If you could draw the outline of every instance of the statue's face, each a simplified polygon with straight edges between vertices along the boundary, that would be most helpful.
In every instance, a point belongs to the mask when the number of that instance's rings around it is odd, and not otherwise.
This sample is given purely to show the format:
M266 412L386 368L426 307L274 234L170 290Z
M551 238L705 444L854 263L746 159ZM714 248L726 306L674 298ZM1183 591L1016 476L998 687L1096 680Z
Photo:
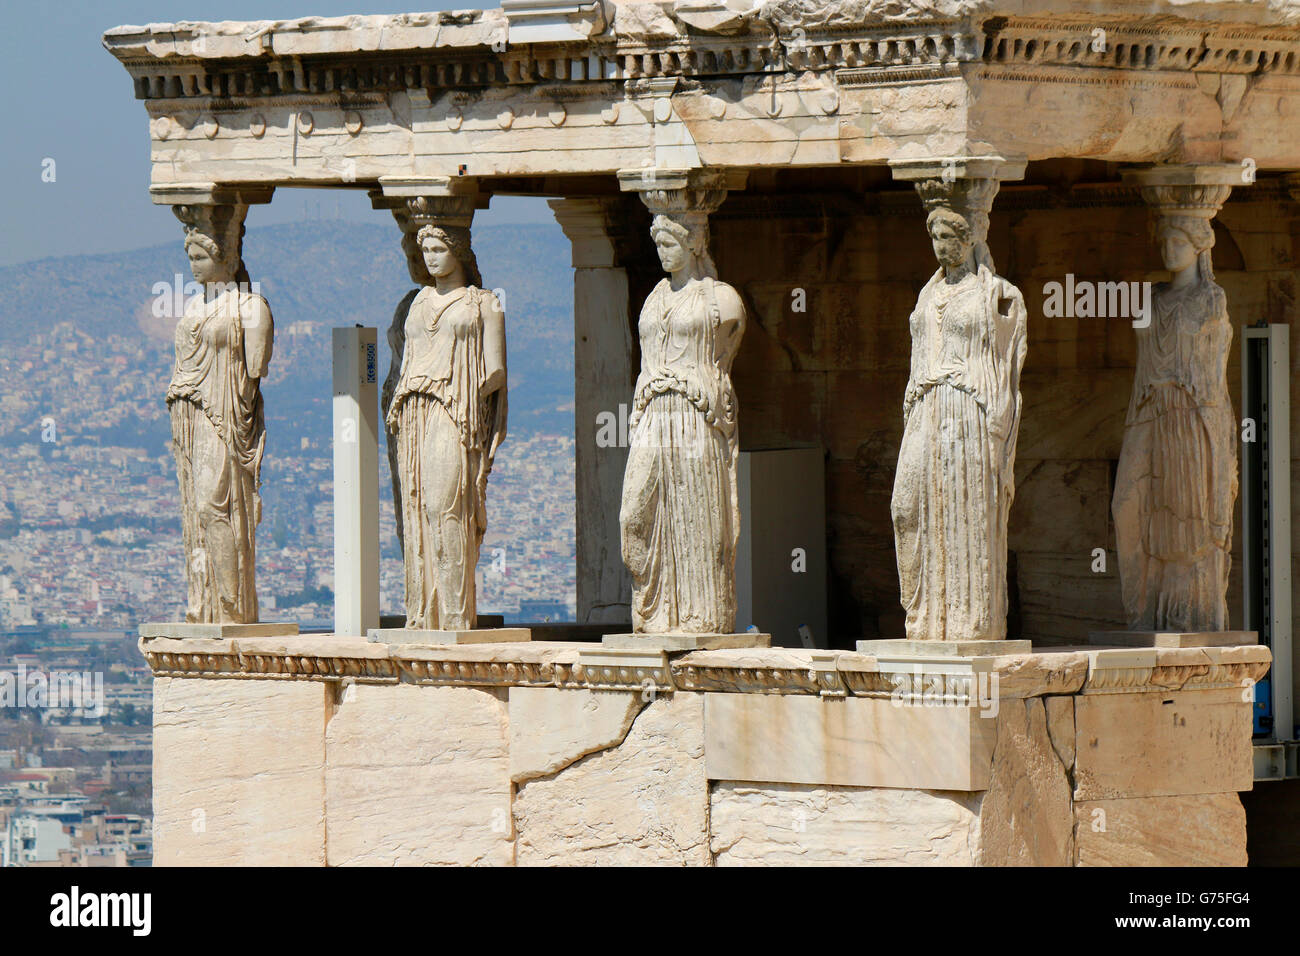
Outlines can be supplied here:
M664 271L670 273L676 272L686 267L689 253L675 237L666 231L659 231L655 237L655 245Z
M426 267L433 278L445 278L454 275L460 267L459 262L451 250L444 241L436 237L428 237L423 241L421 248Z
M191 266L192 273L196 281L204 283L227 281L226 271L220 263L213 259L207 250L197 243L190 242L187 246L187 253Z
M932 244L935 256L944 267L951 269L958 268L966 262L970 252L970 245L963 241L956 229L950 224L941 220L935 223L931 230Z
M1162 233L1160 245L1162 257L1166 269L1175 272L1180 272L1192 265L1195 261L1197 256L1197 250L1181 230L1173 229L1167 229Z

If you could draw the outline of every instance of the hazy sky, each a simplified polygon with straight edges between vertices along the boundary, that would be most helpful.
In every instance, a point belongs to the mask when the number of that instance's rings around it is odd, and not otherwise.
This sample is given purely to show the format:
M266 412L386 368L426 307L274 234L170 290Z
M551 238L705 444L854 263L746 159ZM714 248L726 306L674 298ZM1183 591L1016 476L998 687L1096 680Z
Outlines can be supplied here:
M498 6L493 0L412 0L411 4L360 0L5 0L5 29L0 32L0 72L10 93L0 158L0 202L5 214L0 265L59 255L112 252L181 239L180 227L167 206L156 206L149 200L149 146L147 113L142 102L135 99L129 74L101 45L102 32L117 25L188 20L244 20L387 13ZM303 218L320 214L379 223L386 215L371 209L364 192L280 189L271 204L250 209L248 227ZM552 221L543 200L498 198L476 216L477 224ZM54 159L56 182L42 182L43 160Z

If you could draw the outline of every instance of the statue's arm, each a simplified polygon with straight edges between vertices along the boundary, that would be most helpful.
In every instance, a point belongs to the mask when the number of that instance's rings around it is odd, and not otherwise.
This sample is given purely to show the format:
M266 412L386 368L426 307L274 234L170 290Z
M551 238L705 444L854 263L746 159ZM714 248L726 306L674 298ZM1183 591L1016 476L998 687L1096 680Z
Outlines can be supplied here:
M735 288L727 284L719 282L715 285L716 304L719 312L719 327L718 331L723 347L723 351L729 360L734 359L744 332L747 318L743 300Z
M905 389L903 407L904 429L917 399L916 395L918 375L924 343L913 339L911 343L911 348L909 364L909 378ZM913 323L918 311L922 309L919 298L917 305L908 317L908 331L910 336Z
M1004 281L998 305L999 345L999 360L1005 363L1005 373L1001 378L1005 394L999 397L1002 408L999 425L1003 435L1003 480L1007 488L1014 488L1013 467L1023 400L1020 389L1021 374L1027 351L1027 311L1021 292L1013 285Z
M1226 294L1222 288L1214 285L1211 306L1206 312L1202 324L1207 328L1209 344L1203 351L1199 349L1193 352L1193 366L1190 370L1190 382L1193 400L1199 405L1219 405L1228 400L1227 385L1227 369L1233 333L1228 314Z
M483 321L483 347L485 367L485 378L479 389L479 398L484 398L505 386L507 379L504 309L494 294L484 291L480 310Z
M245 363L250 377L260 379L267 373L272 355L273 331L273 320L267 301L259 296L250 296L246 301L246 307L241 312L240 319L242 330Z

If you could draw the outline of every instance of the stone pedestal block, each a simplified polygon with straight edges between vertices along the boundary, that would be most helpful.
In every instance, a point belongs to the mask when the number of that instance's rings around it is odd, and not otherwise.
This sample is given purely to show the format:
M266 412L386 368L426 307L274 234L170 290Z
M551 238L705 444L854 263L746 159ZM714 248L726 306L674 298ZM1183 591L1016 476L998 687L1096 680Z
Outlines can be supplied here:
M897 703L891 699L846 697L831 700L818 697L709 693L705 698L706 762L710 778L723 780L976 791L987 788L998 722L982 718L979 710L966 706L928 706Z
M686 693L658 697L640 713L620 746L587 756L550 777L525 782L517 788L514 805L518 865L709 865L708 817L709 801L704 755L704 711L702 695Z
M368 631L367 640L373 643L401 645L441 645L515 643L531 641L531 631L527 628L491 628L460 630L440 630L393 628L379 628Z
M300 629L296 623L255 623L251 624L217 623L162 622L139 625L138 633L141 638L148 640L163 638L178 639L224 639L297 635Z
M1088 800L1125 797L1148 797L1248 791L1253 784L1251 703L1247 687L1245 697L1240 690L1083 695L1076 699L1075 713L1078 747L1075 776L1075 800Z
M185 679L158 677L154 689L154 770L155 865L197 866L308 866L325 864L324 731L332 688L322 682L299 680Z
M1029 654L1032 649L1032 642L1025 640L972 640L968 641L889 639L885 640L865 640L857 642L856 648L859 653L880 657L896 658L911 657L963 657L1000 656L1014 654Z
M1238 867L1246 865L1246 817L1237 793L1222 793L1089 801L1075 803L1078 866L1171 866Z
M682 651L771 647L771 635L757 632L692 634L670 633L661 634L641 633L610 634L604 636L602 643L604 647L619 650L649 650Z
M509 865L514 861L510 820L511 787L508 769L506 691L463 687L353 684L341 688L325 733L325 811L328 865Z
M1188 632L1134 631L1093 631L1088 634L1089 644L1101 646L1179 648L1204 647L1230 647L1258 644L1258 631L1210 631Z

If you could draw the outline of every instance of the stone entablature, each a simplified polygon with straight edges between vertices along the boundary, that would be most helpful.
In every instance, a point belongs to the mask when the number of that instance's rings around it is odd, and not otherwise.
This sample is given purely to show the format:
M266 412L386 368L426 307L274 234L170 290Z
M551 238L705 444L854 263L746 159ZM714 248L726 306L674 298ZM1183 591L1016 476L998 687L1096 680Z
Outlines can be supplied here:
M149 112L155 184L217 181L267 185L369 183L382 176L467 174L490 178L594 174L641 168L816 166L994 153L1028 158L1085 157L1117 162L1238 162L1249 159L1261 170L1300 167L1300 83L1300 4L1153 4L1141 14L1093 12L1065 2L1026 16L1018 3L888 5L781 1L745 13L678 2L563 6L553 16L586 26L551 33L523 27L546 8L343 18L118 27L104 35L105 47L123 62ZM512 182L504 190L555 194L543 184Z

